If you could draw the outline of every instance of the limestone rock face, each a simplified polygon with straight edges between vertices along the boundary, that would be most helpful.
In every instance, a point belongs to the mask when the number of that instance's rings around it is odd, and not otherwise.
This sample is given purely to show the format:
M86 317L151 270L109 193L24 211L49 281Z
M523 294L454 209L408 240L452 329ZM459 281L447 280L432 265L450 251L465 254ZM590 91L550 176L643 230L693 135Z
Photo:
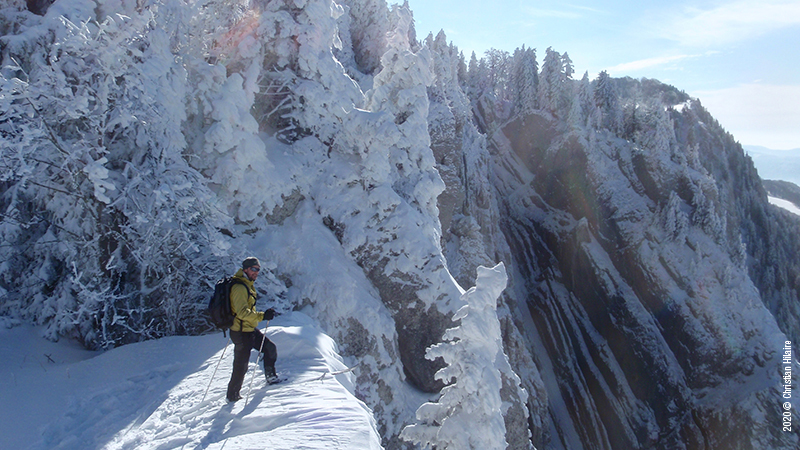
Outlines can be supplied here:
M797 443L798 433L780 433L767 417L779 417L778 393L781 344L793 329L780 326L753 277L759 273L743 249L741 231L751 229L747 208L756 208L786 224L764 202L763 190L741 151L710 130L705 138L723 141L713 162L692 154L691 147L674 137L666 153L615 137L602 130L567 130L560 133L557 121L543 130L544 117L527 118L528 129L516 122L497 132L507 136L496 155L515 171L501 170L497 185L503 228L511 258L526 277L509 293L528 308L534 335L528 342L546 388L548 408L554 421L546 431L541 446L559 448L790 448ZM675 136L695 127L703 108L695 104L675 121ZM778 238L765 230L758 247ZM736 175L719 176L733 165L741 165ZM723 425L723 416L737 425Z
M506 350L527 391L533 443L542 448L616 448L790 448L798 442L798 433L780 433L766 417L779 417L780 351L785 340L796 342L797 328L787 317L797 317L798 224L790 216L770 207L754 169L740 148L699 105L664 86L620 84L619 100L651 88L681 104L679 109L660 103L633 125L635 132L609 129L606 118L588 126L572 124L545 111L506 117L484 97L472 98L475 125L465 126L457 138L436 140L437 161L447 162L447 187L439 200L441 210L462 212L443 223L444 248L450 270L458 280L468 278L467 262L493 256L508 263L510 281L502 300L508 312ZM776 259L785 284L772 284L767 254ZM429 124L432 136L455 136L441 131L456 119ZM476 147L468 136L471 129L484 131L486 139ZM736 427L723 427L720 417L735 417Z

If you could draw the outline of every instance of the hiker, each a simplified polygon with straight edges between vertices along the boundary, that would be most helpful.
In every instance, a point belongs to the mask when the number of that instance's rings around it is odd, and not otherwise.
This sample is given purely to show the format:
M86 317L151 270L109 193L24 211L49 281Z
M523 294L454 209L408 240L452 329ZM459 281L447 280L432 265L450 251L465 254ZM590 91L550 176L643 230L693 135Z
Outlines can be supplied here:
M261 350L264 354L263 362L266 379L268 384L279 382L274 366L277 359L277 350L275 345L256 327L261 320L271 320L275 315L274 309L270 308L263 312L255 311L256 298L257 294L253 286L260 270L259 260L255 257L248 257L243 261L242 266L233 277L237 282L233 283L230 290L230 299L231 307L235 315L234 323L230 328L230 337L234 345L234 354L232 374L227 388L227 399L232 402L241 399L240 391L247 371L251 349Z

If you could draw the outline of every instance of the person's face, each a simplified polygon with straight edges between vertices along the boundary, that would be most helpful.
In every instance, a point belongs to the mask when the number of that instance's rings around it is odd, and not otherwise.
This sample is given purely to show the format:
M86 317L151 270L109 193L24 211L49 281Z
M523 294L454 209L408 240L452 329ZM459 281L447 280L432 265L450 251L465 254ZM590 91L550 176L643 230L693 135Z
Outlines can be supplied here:
M251 281L255 281L257 278L260 271L260 267L258 266L254 266L249 268L243 270L243 271Z

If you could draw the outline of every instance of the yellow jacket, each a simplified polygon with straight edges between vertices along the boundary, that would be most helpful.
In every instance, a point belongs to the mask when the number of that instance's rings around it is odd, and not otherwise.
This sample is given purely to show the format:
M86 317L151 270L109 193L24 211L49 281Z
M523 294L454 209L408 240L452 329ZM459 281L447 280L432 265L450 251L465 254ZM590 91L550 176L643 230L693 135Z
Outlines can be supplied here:
M255 308L257 293L254 288L254 282L247 278L242 269L239 269L233 278L235 282L231 285L230 298L232 311L236 316L233 324L230 329L234 331L252 332L264 317L264 313L256 311Z

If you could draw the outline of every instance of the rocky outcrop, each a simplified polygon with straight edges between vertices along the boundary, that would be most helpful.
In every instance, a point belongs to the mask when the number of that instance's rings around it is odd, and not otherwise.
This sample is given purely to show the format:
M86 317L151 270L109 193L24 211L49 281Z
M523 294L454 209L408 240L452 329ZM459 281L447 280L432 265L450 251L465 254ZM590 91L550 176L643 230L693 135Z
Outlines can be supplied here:
M634 92L652 91L653 96L675 102L637 110L639 121L630 125L625 138L606 128L573 124L544 111L504 119L486 98L473 99L471 111L487 137L483 145L471 147L470 125L456 130L457 120L435 120L444 113L431 114L430 134L448 186L438 200L442 211L459 211L480 235L481 246L464 245L462 227L447 213L443 233L449 266L455 277L462 276L458 262L493 255L509 264L510 281L504 299L508 331L504 344L511 362L527 390L533 442L538 448L595 449L674 448L794 448L799 434L778 432L781 345L788 338L794 342L794 324L781 317L795 317L797 256L796 227L769 206L757 175L740 148L696 101L674 106L686 97L650 80L645 88L627 79L619 96L622 101ZM772 301L776 287L759 274L771 270L784 282L779 301ZM765 269L767 252L780 261L781 268ZM786 253L778 253L776 242L786 243Z
M547 448L793 448L799 435L778 432L774 420L779 417L780 351L785 336L749 277L745 258L728 239L739 239L738 224L729 218L723 193L729 188L697 159L681 159L617 138L603 130L565 130L541 115L518 120L500 131L508 139L494 139L498 159L505 160L497 174L503 233L524 283L511 291L528 307L534 336L527 342L546 387L548 411L552 421L538 445ZM684 150L688 145L675 139L671 146Z

